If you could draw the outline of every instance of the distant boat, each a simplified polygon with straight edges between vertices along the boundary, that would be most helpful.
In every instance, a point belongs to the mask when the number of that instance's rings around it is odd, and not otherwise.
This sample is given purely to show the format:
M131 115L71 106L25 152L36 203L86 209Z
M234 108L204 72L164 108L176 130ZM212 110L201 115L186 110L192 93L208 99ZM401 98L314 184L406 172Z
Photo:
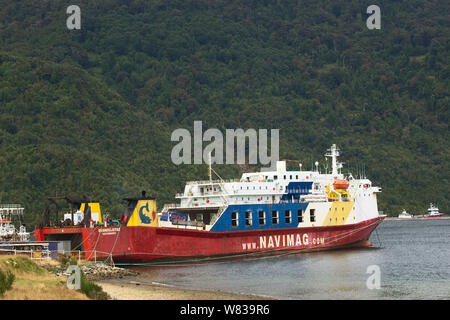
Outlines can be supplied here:
M403 209L402 213L399 214L398 218L405 219L412 219L413 217L413 215L412 215L408 213L407 213L405 209Z
M431 203L430 202L430 207L428 209L428 214L424 217L431 218L436 217L440 217L444 215L441 213L439 213L439 209Z

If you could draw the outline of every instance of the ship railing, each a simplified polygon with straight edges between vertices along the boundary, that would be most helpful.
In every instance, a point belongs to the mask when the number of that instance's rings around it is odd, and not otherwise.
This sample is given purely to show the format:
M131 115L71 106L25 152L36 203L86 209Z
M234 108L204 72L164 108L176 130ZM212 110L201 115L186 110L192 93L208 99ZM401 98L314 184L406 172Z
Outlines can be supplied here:
M226 196L230 195L225 192L221 191L208 191L210 192L198 193L200 194L187 193L189 194L185 196L183 193L176 193L175 197L178 198L185 197L189 197L198 198L212 196Z
M326 201L328 200L327 195L311 194L307 195L300 196L300 200L303 202L319 202ZM342 201L346 201L348 200L344 200Z
M310 194L311 189L287 189L288 194Z
M2 204L4 205L0 205L0 213L3 214L23 214L24 208L19 204Z
M162 212L165 212L171 209L175 208L179 208L182 206L179 204L165 204L163 207Z
M177 220L173 220L172 223L173 225L188 226L203 227L205 224L204 225L203 221L187 221Z
M63 257L70 257L75 259L79 261L84 260L92 260L95 262L105 260L111 256L111 252L106 252L98 250L90 250L86 251L80 250L51 250L47 249L39 250L28 249L30 250L22 249L5 249L1 248L0 251L0 255L13 255L15 256L20 255L29 257L32 260L57 260Z
M4 209L17 208L22 208L22 205L18 204L0 204L0 209Z
M300 203L302 203L306 201L303 199L293 199L291 200L280 200L280 203L285 204Z
M210 183L219 184L225 182L240 182L240 179L226 179L220 180L216 179L218 180L206 180L190 181L186 182L186 185L201 184L212 184Z

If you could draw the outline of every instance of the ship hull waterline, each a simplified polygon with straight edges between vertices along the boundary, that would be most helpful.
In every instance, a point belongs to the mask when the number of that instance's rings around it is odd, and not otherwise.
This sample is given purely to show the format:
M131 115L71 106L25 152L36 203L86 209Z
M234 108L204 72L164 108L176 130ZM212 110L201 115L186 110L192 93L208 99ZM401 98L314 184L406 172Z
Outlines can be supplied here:
M189 259L216 258L250 258L265 255L328 250L351 247L370 246L369 238L371 234L385 217L378 217L358 223L345 225L261 230L217 232L179 228L151 227L131 227L123 226L119 227L69 228L44 228L35 230L36 241L79 239L78 243L73 243L72 249L83 251L85 260L99 260L110 257L116 262L124 263L129 262L185 261Z

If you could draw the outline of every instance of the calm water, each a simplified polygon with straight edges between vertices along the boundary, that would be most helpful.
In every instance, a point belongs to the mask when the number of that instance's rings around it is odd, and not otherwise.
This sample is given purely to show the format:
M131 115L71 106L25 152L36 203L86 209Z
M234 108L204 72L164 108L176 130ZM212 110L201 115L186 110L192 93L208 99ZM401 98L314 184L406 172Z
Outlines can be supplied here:
M138 269L141 273L138 280L149 283L154 282L185 288L209 289L268 296L280 299L450 299L450 220L427 220L425 221L384 221L370 237L375 247L362 249L355 249L310 253L305 253L259 260L244 260L179 267L142 267ZM381 272L381 288L369 290L366 285L368 277L367 268L372 265L378 265Z

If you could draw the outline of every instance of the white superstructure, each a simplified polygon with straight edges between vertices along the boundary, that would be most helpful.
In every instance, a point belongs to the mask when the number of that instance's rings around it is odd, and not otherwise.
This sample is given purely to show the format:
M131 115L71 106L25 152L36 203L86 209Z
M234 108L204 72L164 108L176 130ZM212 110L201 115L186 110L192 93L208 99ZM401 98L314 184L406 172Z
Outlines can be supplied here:
M287 170L287 161L277 161L275 171L266 171L243 173L240 179L229 180L223 179L216 180L192 181L186 183L183 193L177 194L176 198L180 200L180 204L171 204L164 207L163 212L201 212L207 210L212 213L210 226L218 219L220 215L227 207L238 205L244 206L249 205L261 206L298 203L303 204L308 204L308 208L314 210L315 217L313 223L309 223L309 226L326 223L325 219L329 213L333 202L340 203L352 204L344 220L349 223L355 223L374 218L379 216L377 202L376 193L381 192L381 188L372 186L372 182L364 177L357 179L350 174L346 177L342 172L342 163L338 162L339 151L336 145L332 145L325 156L331 158L331 171L325 172L320 172L318 162L315 163L315 169L306 171L299 162L299 170ZM305 226L308 226L305 219Z
M430 206L427 211L427 217L438 217L443 215L439 212L439 211L438 207L434 206L431 202L430 205Z

